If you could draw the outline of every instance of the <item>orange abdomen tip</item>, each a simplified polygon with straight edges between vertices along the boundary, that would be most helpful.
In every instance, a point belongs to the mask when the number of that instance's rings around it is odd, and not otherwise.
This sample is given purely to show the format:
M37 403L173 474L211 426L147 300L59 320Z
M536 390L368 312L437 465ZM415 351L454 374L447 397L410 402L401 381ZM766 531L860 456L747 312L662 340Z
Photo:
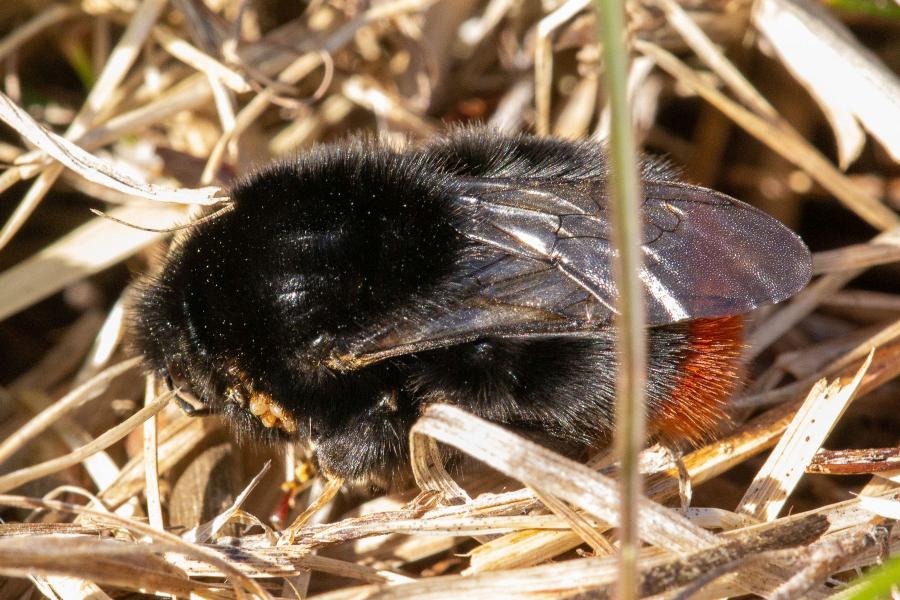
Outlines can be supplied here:
M726 419L725 404L736 388L740 380L743 345L743 317L739 315L712 319L699 319L686 323L688 330L688 342L682 349L674 383L669 394L659 402L650 422L651 429L670 439L687 439L695 443L710 439L722 421Z

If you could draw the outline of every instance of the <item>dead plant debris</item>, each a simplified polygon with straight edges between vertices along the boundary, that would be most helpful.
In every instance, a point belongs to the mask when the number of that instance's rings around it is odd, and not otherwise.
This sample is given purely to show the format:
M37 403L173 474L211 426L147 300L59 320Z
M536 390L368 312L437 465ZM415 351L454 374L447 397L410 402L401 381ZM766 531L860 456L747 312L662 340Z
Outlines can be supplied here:
M448 405L430 407L413 429L415 490L373 497L316 476L299 451L278 452L237 446L216 420L190 420L145 382L123 336L123 301L131 272L141 272L164 250L168 232L227 199L221 190L245 168L363 129L394 143L430 136L453 122L480 121L505 131L527 130L571 138L604 138L609 128L593 8L588 0L249 2L238 0L36 0L0 3L0 207L0 598L196 597L201 598L556 598L609 596L616 581L617 464L603 452L585 466ZM796 0L629 0L630 88L636 133L645 147L684 165L687 178L753 202L802 234L815 252L813 284L787 304L753 314L745 386L732 403L732 422L703 447L670 450L654 444L643 452L646 499L640 504L642 592L682 598L752 594L773 598L853 596L859 572L900 551L900 386L900 214L900 119L896 10L863 11L861 2ZM440 453L448 445L476 459L464 474L444 471Z

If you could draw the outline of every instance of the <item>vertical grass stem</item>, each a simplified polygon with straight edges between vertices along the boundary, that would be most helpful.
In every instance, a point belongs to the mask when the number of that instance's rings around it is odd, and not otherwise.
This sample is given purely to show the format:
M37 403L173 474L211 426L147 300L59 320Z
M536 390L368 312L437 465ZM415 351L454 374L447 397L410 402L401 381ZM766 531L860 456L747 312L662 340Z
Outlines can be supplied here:
M599 35L604 51L605 79L611 114L609 149L611 164L610 189L614 247L616 248L614 270L618 292L617 345L618 357L616 435L616 450L621 461L620 570L616 596L621 600L631 600L639 597L637 558L640 542L637 519L637 508L641 490L638 456L644 442L644 408L646 369L646 338L644 302L639 274L642 261L641 248L641 196L637 164L637 156L627 95L628 48L626 43L625 8L623 0L595 0L599 22Z

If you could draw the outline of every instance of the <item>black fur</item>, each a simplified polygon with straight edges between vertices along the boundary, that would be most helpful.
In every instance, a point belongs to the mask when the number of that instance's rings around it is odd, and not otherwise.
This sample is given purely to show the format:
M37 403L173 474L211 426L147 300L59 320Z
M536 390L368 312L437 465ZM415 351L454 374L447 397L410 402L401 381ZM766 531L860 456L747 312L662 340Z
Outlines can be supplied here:
M149 369L182 382L206 405L225 416L244 439L271 443L292 438L311 441L323 470L348 479L389 484L408 472L408 430L428 402L448 401L558 446L573 449L608 438L613 424L614 356L611 330L602 330L595 338L483 339L459 346L390 359L356 371L336 372L323 365L324 358L345 338L364 331L375 320L415 318L422 304L452 302L451 280L461 255L480 251L453 228L457 215L450 206L459 176L568 178L605 177L607 166L600 146L523 136L499 137L483 130L462 129L421 149L398 153L362 140L324 148L250 173L230 189L235 209L189 230L176 240L160 271L143 282L131 308L135 348L145 355ZM650 331L650 413L667 397L676 379L678 364L691 345L686 325L674 324ZM224 397L237 371L293 414L300 428L293 436L263 426L255 416ZM644 178L675 178L676 172L663 162L647 161Z

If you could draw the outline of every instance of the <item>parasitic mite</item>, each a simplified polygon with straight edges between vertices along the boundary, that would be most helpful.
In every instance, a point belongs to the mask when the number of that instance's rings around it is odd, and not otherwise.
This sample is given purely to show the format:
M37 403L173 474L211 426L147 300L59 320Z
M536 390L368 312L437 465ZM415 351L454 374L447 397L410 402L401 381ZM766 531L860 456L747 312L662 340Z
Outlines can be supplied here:
M248 173L230 187L231 209L177 234L160 268L140 281L130 307L134 348L145 356L147 368L199 404L198 412L221 414L240 438L259 443L306 442L324 474L385 489L408 478L408 430L429 403L449 402L569 454L608 441L613 427L616 359L612 322L617 295L611 271L607 181L608 165L602 144L499 133L469 126L403 151L361 139L324 146ZM741 365L743 314L761 305L779 302L796 293L811 277L810 253L800 238L768 214L721 193L681 181L677 170L662 160L642 160L644 283L648 329L648 425L659 436L697 441L709 437L724 416L724 405L738 382Z

